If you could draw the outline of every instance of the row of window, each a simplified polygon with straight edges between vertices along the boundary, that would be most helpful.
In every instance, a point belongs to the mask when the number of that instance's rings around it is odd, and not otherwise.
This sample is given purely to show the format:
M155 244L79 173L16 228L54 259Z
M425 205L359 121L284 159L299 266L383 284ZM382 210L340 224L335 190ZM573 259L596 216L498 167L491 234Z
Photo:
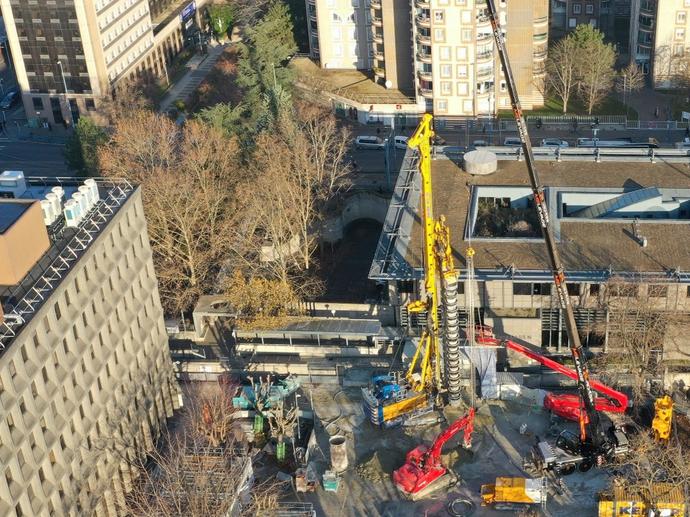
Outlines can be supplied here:
M577 15L582 13L582 7L583 7L581 3L573 3L572 6L572 13ZM585 13L588 14L594 14L594 5L592 4L587 3L586 5L585 3Z
M525 283L516 282L512 284L514 295L551 295L553 283ZM640 284L621 283L621 284L611 283L613 284L607 284L608 294L615 297L637 297L640 293ZM661 284L648 284L647 289L647 294L649 297L664 298L668 296L668 286ZM582 284L576 283L569 283L567 286L569 295L574 296L580 296L582 293ZM589 284L589 296L598 296L601 291L601 284ZM690 286L686 286L686 296L690 298Z

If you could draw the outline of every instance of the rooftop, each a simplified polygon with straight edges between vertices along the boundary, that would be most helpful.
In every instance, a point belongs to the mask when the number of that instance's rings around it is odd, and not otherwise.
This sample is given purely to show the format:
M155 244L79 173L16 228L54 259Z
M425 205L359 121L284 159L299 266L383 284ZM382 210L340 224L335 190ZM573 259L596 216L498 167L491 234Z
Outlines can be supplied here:
M65 201L64 208L50 217L50 225L46 219L48 206L44 207L44 220L50 237L48 249L38 260L20 282L15 285L0 285L0 299L4 312L4 319L0 318L0 353L7 348L49 297L52 290L56 288L119 210L136 188L126 180L94 178L98 193L98 197L78 219L74 220L65 215L72 197L84 183L84 179L59 177L52 178L38 177L26 177L26 186L10 194L16 199L43 200L52 192L53 187L62 187ZM4 217L9 221L11 216L17 218L16 211L9 209Z
M687 252L687 244L690 240L690 220L682 207L685 199L690 198L690 164L666 163L564 161L560 162L537 162L541 182L546 188L547 201L567 273L572 280L605 279L612 275L635 276L651 275L659 279L690 281L690 256ZM481 193L504 192L506 198L518 199L530 197L527 169L523 161L512 160L498 161L498 172L485 176L470 176L451 160L439 159L432 163L432 178L435 216L444 214L451 229L452 246L457 266L464 269L469 235L473 235L477 203ZM419 277L422 263L422 238L419 214L419 178L416 172L416 157L409 153L402 167L369 277L401 279ZM550 268L544 242L539 236L508 236L472 237L472 246L475 250L474 263L478 278L550 278ZM563 199L574 201L577 196L587 199L571 209L563 205ZM636 236L637 229L647 240L647 247L642 247ZM640 212L640 202L650 201L648 210Z
M30 206L28 203L18 203L14 201L6 201L0 200L0 234L4 234L7 230L15 224Z

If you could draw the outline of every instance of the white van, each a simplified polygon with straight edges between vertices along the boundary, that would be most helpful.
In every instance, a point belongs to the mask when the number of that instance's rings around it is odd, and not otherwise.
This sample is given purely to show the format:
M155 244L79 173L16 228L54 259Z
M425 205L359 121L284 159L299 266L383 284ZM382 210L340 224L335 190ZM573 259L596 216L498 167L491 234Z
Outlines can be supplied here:
M509 137L504 140L504 146L518 146L518 147L522 145L520 138L516 137Z
M364 136L357 136L355 140L355 145L356 149L380 150L384 149L384 142L380 137L374 136L362 135Z

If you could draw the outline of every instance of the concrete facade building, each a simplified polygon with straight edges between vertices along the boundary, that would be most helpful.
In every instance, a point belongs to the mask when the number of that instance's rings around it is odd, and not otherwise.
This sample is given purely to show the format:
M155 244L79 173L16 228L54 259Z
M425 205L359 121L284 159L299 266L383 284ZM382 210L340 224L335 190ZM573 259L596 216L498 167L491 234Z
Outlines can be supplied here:
M312 57L319 60L322 67L354 67L372 70L375 80L386 86L409 94L416 99L419 112L431 112L441 115L474 117L495 115L499 109L509 109L509 100L493 41L486 3L481 0L416 0L412 3L393 0L371 0L365 5L358 0L356 9L349 0L341 10L354 13L350 19L354 24L365 23L369 32L367 39L369 60L343 62L332 59L331 40L332 19L341 18L334 0L307 0L307 8L310 15L310 40ZM497 2L501 25L505 29L507 47L523 106L528 109L544 104L540 83L544 79L548 39L548 0L525 1ZM365 54L363 39L357 39L358 53ZM362 31L359 26L351 32L359 38ZM370 12L361 15L362 6Z
M183 47L185 25L196 16L199 23L199 10L206 0L165 1L161 0L100 0L93 2L66 0L0 0L19 88L22 92L27 117L49 122L70 124L77 121L81 112L95 110L100 99L111 94L114 86L121 80L144 75L167 78L167 65Z
M688 365L687 323L690 312L690 263L685 247L690 235L690 190L685 175L672 163L604 161L596 164L592 161L538 162L554 232L566 272L571 300L584 346L605 351L622 320L630 327L645 325L645 318L664 318L668 323L660 336L655 336L658 356L668 365L667 378L686 374ZM459 320L467 321L469 299L474 300L475 320L494 327L498 334L543 347L546 351L567 353L567 338L563 312L557 299L547 253L533 205L525 163L508 157L499 161L496 173L478 177L468 174L451 160L439 159L433 162L434 216L444 215L451 231L451 242L461 278L468 279L463 258L470 243L474 251L474 285L459 283ZM403 164L369 276L372 280L388 280L391 304L397 309L400 326L416 329L425 320L405 311L408 301L419 299L422 257L418 178L415 167Z
M179 406L178 390L174 377L147 234L139 188L124 181L97 180L88 188L96 187L99 199L91 199L76 224L70 218L78 196L79 180L28 179L25 192L10 194L18 200L0 201L0 250L23 243L24 262L0 260L0 301L4 311L0 311L0 464L0 514L7 516L98 515L123 515L124 494L130 487L135 473L115 450L115 443L128 449L127 454L141 454L152 448L159 429ZM64 213L51 211L53 185L67 200ZM8 285L5 281L22 267L20 281ZM0 180L0 195L8 194Z
M653 61L652 70L653 84L655 88L675 88L690 75L688 63L690 48L690 0L656 0L656 15L653 17L645 14L641 6L640 21L640 33L645 35L646 42L649 38L648 34L653 31L652 48ZM643 7L650 2L642 2ZM651 26L646 24L651 22Z

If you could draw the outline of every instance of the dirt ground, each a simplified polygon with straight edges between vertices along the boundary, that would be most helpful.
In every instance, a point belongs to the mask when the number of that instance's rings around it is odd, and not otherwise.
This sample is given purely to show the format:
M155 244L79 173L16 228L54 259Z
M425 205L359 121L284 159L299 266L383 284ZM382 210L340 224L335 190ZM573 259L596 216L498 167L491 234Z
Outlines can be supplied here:
M466 452L460 445L460 434L444 447L444 458L456 462L451 466L461 481L456 486L440 491L421 501L413 502L402 499L391 480L391 472L403 464L406 452L421 443L431 444L446 423L420 427L383 430L375 428L365 419L361 407L360 389L320 386L311 391L318 420L322 423L317 429L318 448L309 459L316 464L319 477L329 466L328 437L339 433L347 437L349 468L342 476L338 493L325 492L320 487L315 493L299 494L299 500L312 502L318 516L379 516L383 517L448 516L447 505L458 497L470 499L477 506L472 516L504 516L512 513L495 511L480 506L479 490L482 484L492 482L496 476L529 476L521 469L522 457L527 455L537 436L549 437L550 422L547 415L541 409L513 402L496 401L480 403L475 420L472 449ZM608 476L605 470L593 470L585 474L577 473L565 478L565 492L559 496L550 485L549 499L542 515L557 517L597 515L597 493L608 485ZM461 410L447 411L447 418L451 421L465 413ZM519 434L522 423L528 425L525 434ZM559 428L568 426L560 421Z

